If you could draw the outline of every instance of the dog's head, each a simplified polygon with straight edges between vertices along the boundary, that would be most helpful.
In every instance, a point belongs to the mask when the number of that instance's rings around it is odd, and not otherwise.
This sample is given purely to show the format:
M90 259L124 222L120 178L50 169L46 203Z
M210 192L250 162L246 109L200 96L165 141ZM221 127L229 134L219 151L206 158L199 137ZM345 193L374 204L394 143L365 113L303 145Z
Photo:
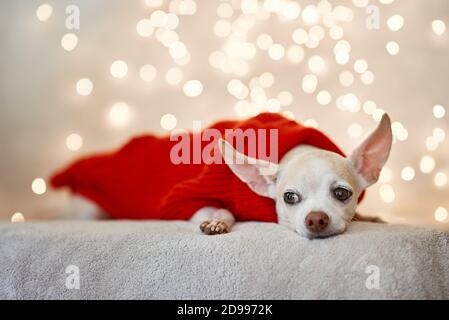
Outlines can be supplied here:
M359 197L366 188L377 182L382 168L387 161L392 144L391 122L388 115L384 115L377 129L347 158L331 152L311 147L303 146L290 151L282 160L279 165L260 160L249 158L233 149L231 145L224 140L220 140L220 149L226 163L236 175L252 189L256 194L275 199L279 223L288 226L301 235L310 238L318 238L331 236L344 232L348 224L354 217Z

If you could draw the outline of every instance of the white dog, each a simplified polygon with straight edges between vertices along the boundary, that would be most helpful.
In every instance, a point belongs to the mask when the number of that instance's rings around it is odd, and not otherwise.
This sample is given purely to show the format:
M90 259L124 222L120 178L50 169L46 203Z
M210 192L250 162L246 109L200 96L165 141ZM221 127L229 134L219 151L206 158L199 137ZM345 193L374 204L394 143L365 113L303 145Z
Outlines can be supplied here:
M359 197L366 188L377 182L382 168L388 159L392 143L391 121L388 115L384 115L377 129L347 158L341 156L335 153L305 145L298 146L287 153L278 166L259 160L251 159L233 149L231 145L224 140L220 140L220 150L226 163L235 174L257 194L275 200L279 224L283 225L308 238L317 238L326 237L343 233L348 225L355 217ZM199 224L202 231L207 234L212 235L229 232L235 221L232 213L227 210L208 207L200 210L192 217L191 221ZM234 161L237 157L241 161ZM266 169L270 169L267 175Z

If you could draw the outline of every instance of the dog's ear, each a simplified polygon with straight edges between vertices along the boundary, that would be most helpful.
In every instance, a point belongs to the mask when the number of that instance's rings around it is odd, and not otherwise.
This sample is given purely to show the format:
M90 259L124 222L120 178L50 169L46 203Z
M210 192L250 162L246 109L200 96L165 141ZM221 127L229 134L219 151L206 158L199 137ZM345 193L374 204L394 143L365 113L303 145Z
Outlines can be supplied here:
M376 130L354 151L350 157L350 160L363 181L362 184L363 189L368 187L377 182L381 171L388 159L392 144L393 138L391 126L391 121L388 115L384 114L380 123Z
M259 195L275 199L276 197L275 183L278 169L278 165L273 163L248 157L234 149L233 146L223 139L219 139L219 148L225 162L236 176L250 187L253 191Z

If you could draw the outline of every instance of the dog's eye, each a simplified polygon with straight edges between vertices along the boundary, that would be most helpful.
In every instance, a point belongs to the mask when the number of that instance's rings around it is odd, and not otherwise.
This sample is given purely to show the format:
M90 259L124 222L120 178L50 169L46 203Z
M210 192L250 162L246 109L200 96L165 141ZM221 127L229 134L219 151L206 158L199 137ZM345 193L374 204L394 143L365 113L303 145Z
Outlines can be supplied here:
M293 205L298 203L301 202L301 197L300 195L296 193L291 191L288 191L284 193L284 199L285 203L290 204L288 205Z
M333 193L335 198L340 201L343 202L347 200L352 197L352 193L350 190L340 187L335 189L334 189Z

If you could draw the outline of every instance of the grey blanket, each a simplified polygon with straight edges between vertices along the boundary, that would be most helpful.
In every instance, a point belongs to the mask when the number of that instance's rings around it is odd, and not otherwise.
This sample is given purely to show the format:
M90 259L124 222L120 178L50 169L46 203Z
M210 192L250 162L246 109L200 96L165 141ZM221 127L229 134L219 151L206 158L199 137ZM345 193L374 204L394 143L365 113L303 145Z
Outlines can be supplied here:
M187 222L157 222L54 222L48 223L0 224L0 299L9 299L198 299L375 299L382 298L405 299L449 299L449 258L447 233L412 227L354 223L344 235L322 240L308 240L300 237L293 232L275 224L249 223L237 224L230 234L210 237L200 234L198 227Z

